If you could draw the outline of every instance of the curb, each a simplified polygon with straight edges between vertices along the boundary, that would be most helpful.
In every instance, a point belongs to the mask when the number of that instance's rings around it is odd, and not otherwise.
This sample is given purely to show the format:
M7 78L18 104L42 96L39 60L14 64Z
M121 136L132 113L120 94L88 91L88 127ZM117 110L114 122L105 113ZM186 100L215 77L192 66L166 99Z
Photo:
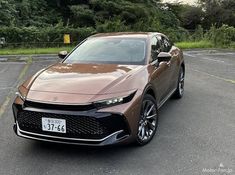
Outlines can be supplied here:
M45 60L53 60L58 59L58 58L57 54L41 54L37 55L0 55L0 62L16 61L27 61L29 57L34 61Z

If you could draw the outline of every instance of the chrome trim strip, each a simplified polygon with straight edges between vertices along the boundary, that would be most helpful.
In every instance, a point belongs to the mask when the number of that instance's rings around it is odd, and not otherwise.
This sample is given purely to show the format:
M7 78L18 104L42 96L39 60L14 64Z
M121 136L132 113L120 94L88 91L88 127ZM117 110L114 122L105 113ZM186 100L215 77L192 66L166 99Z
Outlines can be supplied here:
M99 146L99 144L95 144L81 143L69 142L57 141L53 140L43 139L35 137L28 136L24 135L17 131L17 135L24 138L36 140L41 141L43 141L55 143L67 144L72 145L70 144L75 145L80 145L95 146Z
M176 90L178 88L173 89L166 97L166 98L161 101L158 107L159 108L171 97Z
M95 142L101 142L113 136L114 135L118 134L124 131L122 130L120 130L109 135L102 139L81 139L75 138L61 137L46 135L34 133L21 130L19 127L18 123L16 123L17 125L17 134L19 134L19 132L22 136L22 133L28 134L36 136L44 137L49 138L59 139L73 141L80 141ZM31 136L26 136L29 137ZM24 138L24 135L23 136Z
M90 102L92 103L69 103L55 102L50 102L37 100L31 99L27 97L26 100L26 101L38 103L47 104L58 105L73 106L82 106L91 105L94 103Z
M91 105L97 102L97 101L90 102L86 103L70 103L56 102L46 101L36 100L26 97L25 100L31 102L40 103L47 104L58 105L73 106L82 106ZM97 95L114 95L124 93L126 93L130 94L126 96L128 96L133 93L137 91L136 89L131 89L127 91L113 92L115 93L99 94ZM92 94L81 94L73 93L69 93L67 94L83 95L94 95ZM38 92L50 92L48 91L35 91ZM106 101L106 99L102 99L104 100L100 100L102 101ZM34 91L36 90L32 90L30 91ZM52 93L51 91L50 93ZM109 100L108 98L107 100ZM115 99L115 96L114 97Z

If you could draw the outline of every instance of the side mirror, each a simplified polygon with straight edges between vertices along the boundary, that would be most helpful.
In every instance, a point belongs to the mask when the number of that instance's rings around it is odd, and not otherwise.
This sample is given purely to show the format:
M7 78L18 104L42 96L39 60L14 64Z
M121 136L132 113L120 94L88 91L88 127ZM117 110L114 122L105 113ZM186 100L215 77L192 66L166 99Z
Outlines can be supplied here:
M59 58L64 59L68 54L68 52L66 51L60 51L58 55Z
M166 52L160 52L158 55L158 60L159 64L161 62L169 62L171 59L172 58L171 54L170 54Z

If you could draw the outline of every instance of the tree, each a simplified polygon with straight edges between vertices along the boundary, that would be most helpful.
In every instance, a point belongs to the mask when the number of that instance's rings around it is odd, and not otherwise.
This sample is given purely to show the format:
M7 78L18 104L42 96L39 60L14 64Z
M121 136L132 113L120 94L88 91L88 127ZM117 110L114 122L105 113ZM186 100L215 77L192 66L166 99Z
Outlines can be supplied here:
M235 15L235 1L233 0L201 0L199 1L202 8L205 12L203 22L203 26L208 29L212 26L210 25L215 25L216 27L220 27L224 24L235 26L235 21L234 23Z
M17 12L15 6L14 1L12 0L0 0L0 26L7 26L14 25Z
M179 16L182 23L182 26L187 29L192 30L196 29L196 27L202 23L203 16L203 12L201 8L199 7L189 6L185 6L184 11L179 15L181 16Z
M93 10L89 9L90 8L86 5L72 5L71 7L70 5L71 14L71 18L70 18L73 25L81 27L95 26L94 15L94 14Z
M231 26L235 26L235 1L233 0L226 0L226 1L224 0L222 4L221 4L224 11L223 10L222 19L223 24L226 24Z
M173 4L167 4L170 9L176 16L180 21L181 22L181 26L187 29L191 30L195 30L198 25L201 25L203 17L203 13L204 14L201 7L196 6L192 6L179 3L175 3Z
M17 23L18 21L18 26L33 26L44 27L50 25L52 25L58 23L59 19L59 13L53 9L48 7L48 5L46 1L44 0L15 0L15 3L16 9L18 12Z

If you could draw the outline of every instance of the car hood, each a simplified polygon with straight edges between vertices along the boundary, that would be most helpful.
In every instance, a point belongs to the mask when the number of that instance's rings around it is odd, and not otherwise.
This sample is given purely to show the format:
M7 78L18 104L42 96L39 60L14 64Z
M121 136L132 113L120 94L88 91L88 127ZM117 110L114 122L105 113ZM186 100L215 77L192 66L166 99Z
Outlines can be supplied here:
M139 65L129 65L107 64L72 64L58 63L40 72L28 86L29 91L42 92L64 93L71 94L77 94L90 95L118 93L131 90L128 84L123 85L121 82L124 81L143 66ZM121 86L116 86L121 83Z

